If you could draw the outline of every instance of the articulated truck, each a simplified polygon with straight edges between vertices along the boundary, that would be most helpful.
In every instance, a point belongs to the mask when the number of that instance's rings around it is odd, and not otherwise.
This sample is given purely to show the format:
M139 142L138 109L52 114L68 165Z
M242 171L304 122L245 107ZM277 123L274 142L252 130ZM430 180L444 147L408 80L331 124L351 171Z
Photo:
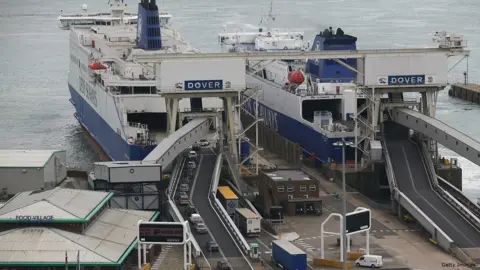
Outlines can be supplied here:
M272 242L272 261L280 266L284 269L289 270L307 270L307 257L306 253L297 247L287 240L280 239L282 240L276 240Z
M249 237L259 236L261 231L261 218L249 209L245 208L237 208L235 211L234 220L235 224L242 234Z

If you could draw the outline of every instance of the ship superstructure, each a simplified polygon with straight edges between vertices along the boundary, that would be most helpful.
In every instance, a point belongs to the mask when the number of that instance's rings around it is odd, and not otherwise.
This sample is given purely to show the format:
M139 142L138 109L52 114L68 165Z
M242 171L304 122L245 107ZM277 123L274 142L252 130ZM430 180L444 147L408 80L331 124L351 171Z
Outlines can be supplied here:
M158 10L155 0L144 1L138 4L138 25L126 24L121 21L112 25L78 26L70 28L70 53L69 88L71 95L71 101L76 110L75 117L82 125L110 159L115 160L141 160L151 152L159 142L166 136L167 118L165 99L158 94L155 77L154 66L136 63L132 61L131 55L137 52L152 51L160 51L166 53L197 53L177 32L167 24L161 24ZM179 110L190 110L191 100L185 99L180 102Z
M315 158L320 162L325 163L333 160L338 162L342 160L341 148L333 145L336 141L344 139L354 141L356 129L353 117L365 107L366 97L356 91L356 82L357 74L337 61L309 59L305 60L287 61L279 60L258 62L250 60L247 64L247 83L258 86L264 93L258 96L250 95L248 91L244 93L243 98L248 101L244 103L244 108L253 114L255 107L255 102L259 102L259 114L264 120L264 124L288 139L299 144L307 155ZM334 31L331 27L319 33L311 44L303 39L303 33L274 30L270 32L267 27L267 35L262 29L255 35L244 35L239 38L231 39L238 33L219 33L219 41L223 47L229 46L229 50L239 51L260 50L270 51L281 50L322 50L356 50L356 37L345 34L341 28ZM346 160L353 163L355 152L353 148L346 148ZM356 67L356 59L342 59L342 61L352 67ZM285 44L285 48L277 46L279 44Z

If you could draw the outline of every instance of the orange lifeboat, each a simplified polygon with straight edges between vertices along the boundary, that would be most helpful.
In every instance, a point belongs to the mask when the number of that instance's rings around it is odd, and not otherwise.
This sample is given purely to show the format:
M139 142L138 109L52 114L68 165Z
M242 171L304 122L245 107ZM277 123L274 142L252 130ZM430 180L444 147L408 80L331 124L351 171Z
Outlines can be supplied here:
M89 69L94 70L101 70L106 69L106 67L100 63L92 63L88 65Z
M305 78L304 77L303 73L299 71L295 71L290 73L289 72L288 79L290 83L300 84L303 83Z

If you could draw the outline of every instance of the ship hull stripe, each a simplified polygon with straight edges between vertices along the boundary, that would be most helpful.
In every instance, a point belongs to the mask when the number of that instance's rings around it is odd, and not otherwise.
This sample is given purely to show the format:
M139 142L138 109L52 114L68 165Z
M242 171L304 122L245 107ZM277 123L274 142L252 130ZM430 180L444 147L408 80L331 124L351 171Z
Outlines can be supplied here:
M85 101L81 95L69 83L69 90L75 107L77 119L90 134L91 136L108 156L110 159L119 161L130 160L143 160L155 147L155 145L150 146L130 145L114 130L108 124L95 110L89 103Z
M308 156L314 153L316 157L321 163L325 163L330 159L332 159L339 163L342 163L342 152L341 148L333 145L334 142L341 141L341 138L330 138L314 130L314 129L299 121L286 115L274 110L267 106L259 102L259 107L263 107L264 114L271 116L274 115L276 124L277 132L282 136L295 143L299 144L302 149L306 150L305 154ZM354 148L346 148L346 160L354 160ZM254 99L249 100L252 104L250 104L250 108L254 108ZM354 140L354 138L345 138L348 140ZM269 119L271 123L273 119Z

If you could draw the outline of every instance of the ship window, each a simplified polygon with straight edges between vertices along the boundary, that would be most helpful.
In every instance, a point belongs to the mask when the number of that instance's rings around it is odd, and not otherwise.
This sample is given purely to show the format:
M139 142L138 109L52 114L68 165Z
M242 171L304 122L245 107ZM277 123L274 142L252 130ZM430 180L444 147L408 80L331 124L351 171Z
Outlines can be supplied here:
M284 192L285 188L284 190L284 186L278 186L277 189L278 192Z

